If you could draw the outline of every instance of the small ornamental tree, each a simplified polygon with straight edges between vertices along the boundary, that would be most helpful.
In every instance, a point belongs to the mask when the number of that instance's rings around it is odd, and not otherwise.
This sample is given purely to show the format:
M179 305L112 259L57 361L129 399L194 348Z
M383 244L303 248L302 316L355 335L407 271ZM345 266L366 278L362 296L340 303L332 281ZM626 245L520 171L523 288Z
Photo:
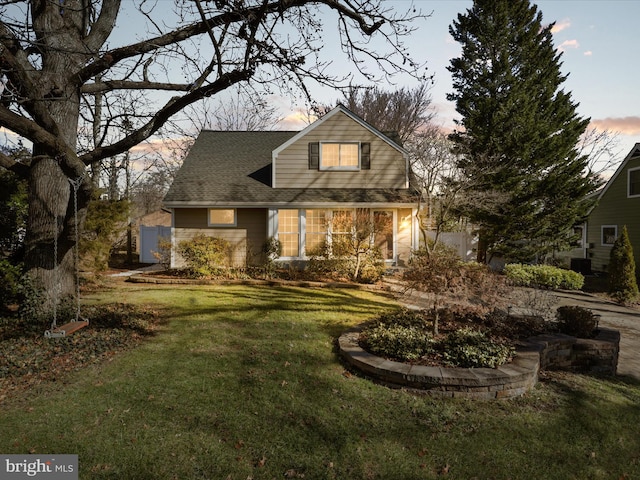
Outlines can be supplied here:
M632 246L629 239L626 225L624 225L620 235L615 242L610 253L609 278L609 293L618 301L623 303L632 301L638 297L639 293L636 276L634 255Z

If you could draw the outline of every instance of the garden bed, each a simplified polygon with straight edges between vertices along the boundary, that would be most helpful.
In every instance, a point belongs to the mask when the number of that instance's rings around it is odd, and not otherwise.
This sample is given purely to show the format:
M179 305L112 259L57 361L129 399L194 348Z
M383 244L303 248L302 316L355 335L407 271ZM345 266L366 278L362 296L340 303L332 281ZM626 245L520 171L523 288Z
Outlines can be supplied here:
M538 335L521 342L512 361L495 368L456 368L433 365L425 365L394 361L375 355L363 349L359 341L361 326L343 333L338 340L340 355L351 366L386 385L444 397L465 397L479 399L500 399L521 396L536 385L540 369L555 369L615 375L617 366L620 337L619 332L599 327L596 337L592 339L581 339L558 333Z

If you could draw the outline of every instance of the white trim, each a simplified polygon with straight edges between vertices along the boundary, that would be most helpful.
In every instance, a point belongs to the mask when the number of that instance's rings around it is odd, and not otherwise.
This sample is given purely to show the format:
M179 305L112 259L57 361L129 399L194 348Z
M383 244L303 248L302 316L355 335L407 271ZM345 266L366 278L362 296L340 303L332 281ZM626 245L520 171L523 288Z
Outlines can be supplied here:
M631 191L631 173L636 171L640 171L640 167L636 167L634 168L629 168L627 171L627 198L636 198L640 197L640 193L634 194L632 195L630 189Z
M620 174L625 169L628 162L633 158L637 158L640 154L640 143L636 143L621 163L618 168L610 178L600 192L598 196L599 201L605 194L609 188L615 181ZM628 192L628 185L627 187L627 194Z
M601 229L600 242L601 246L606 247L611 247L615 244L613 243L604 243L604 229L607 228L611 228L615 229L615 233L614 234L616 240L618 237L618 226L616 225L601 225Z

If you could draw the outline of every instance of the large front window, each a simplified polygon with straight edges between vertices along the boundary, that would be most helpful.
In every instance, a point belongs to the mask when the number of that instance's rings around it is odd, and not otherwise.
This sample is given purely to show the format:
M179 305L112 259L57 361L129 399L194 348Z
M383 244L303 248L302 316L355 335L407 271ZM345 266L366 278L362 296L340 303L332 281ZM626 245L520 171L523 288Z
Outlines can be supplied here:
M311 209L305 211L306 217L306 238L305 251L307 256L320 255L323 253L323 248L326 244L327 234L327 227L326 212L323 210L309 210Z
M332 212L331 231L331 239L330 241L332 254L336 256L344 256L349 254L352 248L354 232L354 224L353 211L349 210L338 210Z
M361 253L370 248L375 248L381 252L385 261L395 261L396 226L395 228L396 214L394 210L375 210L366 208L364 209L278 209L273 211L275 220L273 233L281 243L283 258L306 258L329 255L336 257L352 256L357 252Z
M283 257L299 257L299 236L300 234L298 209L283 209L278 211L278 238L281 243Z
M359 143L333 143L323 142L321 143L320 156L320 169L337 169L354 170L359 168Z

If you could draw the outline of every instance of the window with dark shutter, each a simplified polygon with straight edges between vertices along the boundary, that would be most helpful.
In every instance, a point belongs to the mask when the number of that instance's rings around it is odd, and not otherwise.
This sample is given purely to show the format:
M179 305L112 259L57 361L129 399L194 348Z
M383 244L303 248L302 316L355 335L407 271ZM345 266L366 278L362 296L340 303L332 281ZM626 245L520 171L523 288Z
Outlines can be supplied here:
M370 143L366 142L368 143L361 143L361 169L370 169L371 167Z
M309 150L308 155L309 169L319 169L320 149L319 142L311 142L307 145Z

